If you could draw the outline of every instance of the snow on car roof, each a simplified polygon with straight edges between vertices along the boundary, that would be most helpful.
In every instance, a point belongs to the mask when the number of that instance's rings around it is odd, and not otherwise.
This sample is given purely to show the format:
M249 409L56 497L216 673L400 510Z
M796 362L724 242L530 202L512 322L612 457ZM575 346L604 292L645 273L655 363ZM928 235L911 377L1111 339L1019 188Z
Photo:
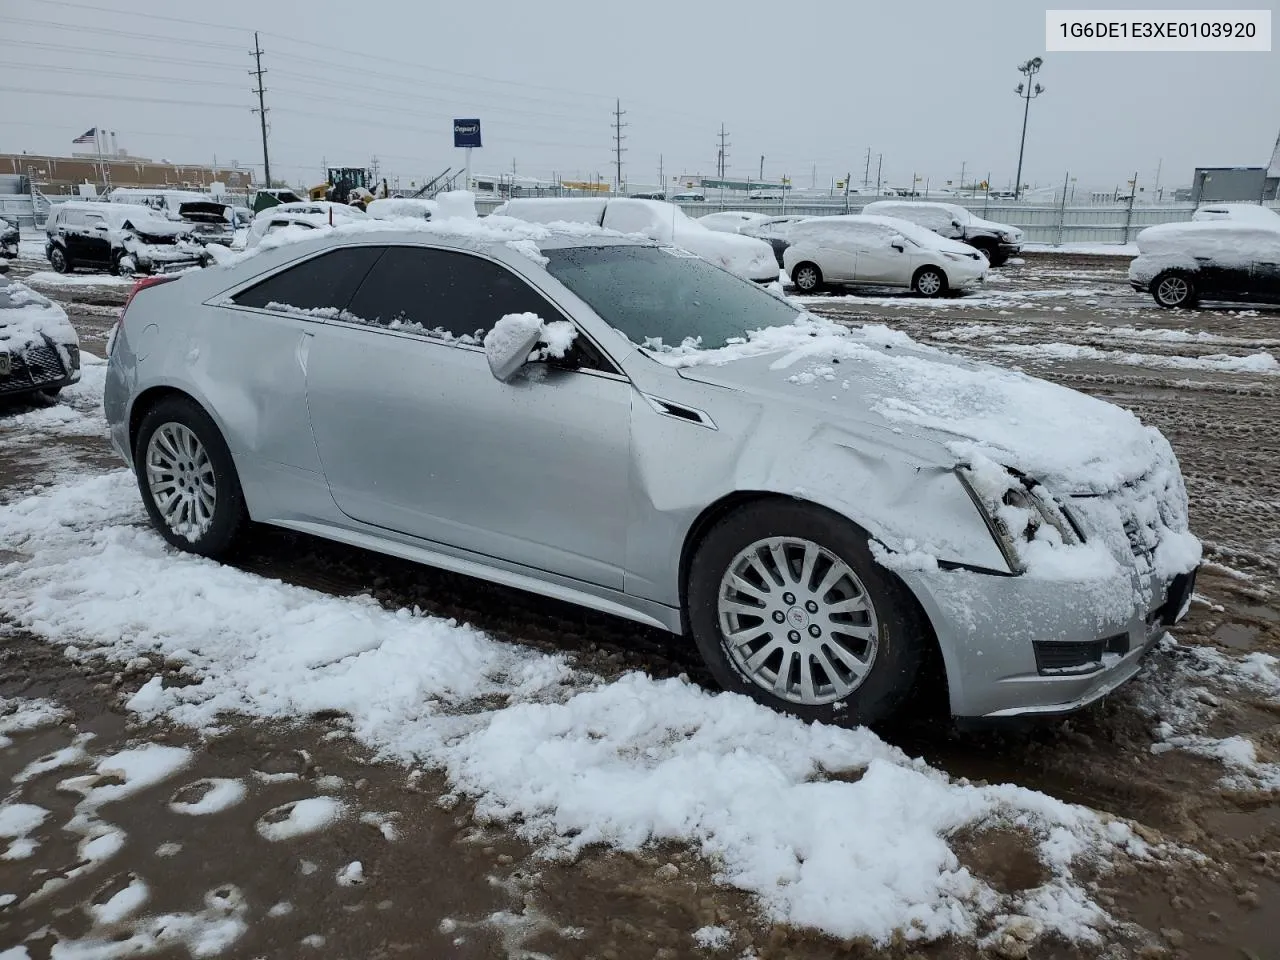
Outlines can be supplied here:
M872 224L891 228L922 246L936 249L945 239L935 233L910 221L886 215L864 214L850 214L808 218L796 227L810 227L823 224Z
M1224 260L1237 260L1268 259L1280 257L1280 218L1276 218L1276 225L1248 220L1223 219L1161 224L1146 228L1138 234L1136 241L1140 254L1189 254Z

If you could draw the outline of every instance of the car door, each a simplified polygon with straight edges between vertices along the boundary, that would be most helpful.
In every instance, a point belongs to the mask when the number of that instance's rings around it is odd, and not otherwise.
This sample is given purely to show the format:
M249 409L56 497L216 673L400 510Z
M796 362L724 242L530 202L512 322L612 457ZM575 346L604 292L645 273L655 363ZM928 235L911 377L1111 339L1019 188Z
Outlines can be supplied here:
M857 258L856 269L857 279L859 283L890 285L904 285L910 282L910 256L905 252L907 244L900 244L905 249L899 250L892 245L896 234L892 228L876 224L859 224L854 229L857 239Z
M798 232L793 238L795 243L807 242L825 280L832 282L854 282L856 275L857 243L849 224L816 222L808 225L802 234Z
M307 396L315 442L334 502L351 519L417 538L613 589L622 589L629 465L631 384L597 352L585 369L560 369L536 363L505 384L492 377L481 339L503 314L533 312L547 321L563 319L561 312L523 278L505 266L476 254L421 246L389 246L339 318L328 321L315 338L307 368Z
M104 216L94 213L86 213L84 217L84 224L81 228L81 252L74 258L80 262L106 266L111 260L110 226Z
M1251 299L1272 303L1280 303L1280 249L1273 248L1263 252L1251 265Z
M67 256L73 262L85 259L87 255L85 230L86 218L82 211L66 209L59 212L57 232L63 242Z

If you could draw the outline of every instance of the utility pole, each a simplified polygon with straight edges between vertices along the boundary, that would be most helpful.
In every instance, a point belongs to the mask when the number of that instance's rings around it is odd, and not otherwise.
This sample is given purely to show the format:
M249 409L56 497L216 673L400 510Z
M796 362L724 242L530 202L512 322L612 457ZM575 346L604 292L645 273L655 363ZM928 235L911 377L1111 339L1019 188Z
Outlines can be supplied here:
M616 193L621 194L623 185L622 172L622 155L625 150L622 146L622 142L625 138L621 130L628 125L621 120L625 112L621 110L619 98L615 102L614 121L613 128L614 132L615 150Z
M255 30L255 49L249 53L255 58L256 67L249 75L256 75L257 81L257 88L250 91L257 94L259 107L251 112L259 113L260 119L263 154L265 187L270 188L271 184L268 149L267 126L267 109L264 102L265 90L262 79L266 71L262 70L261 61L262 52L259 41L259 34Z
M1023 83L1019 83L1014 91L1024 99L1024 118L1022 128L1017 175L1014 187L1014 201L1020 199L1021 180L1029 106L1030 100L1044 92L1044 88L1038 83L1033 83L1032 78L1040 71L1043 61L1041 57L1035 57L1018 66L1018 70L1028 79Z
M718 177L723 181L727 167L727 149L730 145L726 139L728 135L722 122L721 129L719 134L718 167Z
M659 158L658 181L658 192L665 194L666 192L664 171L663 162L663 156L661 153Z
M373 155L370 160L370 171L371 177L375 184L378 182L380 166L377 156Z
M869 170L871 155L871 148L867 147L864 171L864 178L863 185L865 189L869 184Z
M876 196L879 196L881 189L881 176L883 155L882 153L878 156Z
M959 194L963 194L965 170L967 165L967 161L962 161L962 165L960 175L959 188L957 192Z
M765 156L761 154L760 161L759 178L762 183L764 179L764 166Z
M812 166L811 175L811 189L816 189L816 162L814 162Z

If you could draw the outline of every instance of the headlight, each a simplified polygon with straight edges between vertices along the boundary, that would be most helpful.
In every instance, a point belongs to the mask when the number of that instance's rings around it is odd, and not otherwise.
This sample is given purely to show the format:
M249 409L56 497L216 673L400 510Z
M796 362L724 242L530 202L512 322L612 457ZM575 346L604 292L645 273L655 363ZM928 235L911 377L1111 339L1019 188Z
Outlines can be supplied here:
M81 366L81 359L79 345L66 345L66 347L72 370L79 370Z
M1006 232L1000 231L997 235L999 240L1003 242L1010 242L1012 239L1012 235Z
M1057 544L1075 545L1084 542L1084 536L1070 516L1043 485L1012 470L989 464L980 469L964 466L957 468L958 475L973 498L983 511L989 526L1011 569L1019 573L1025 571L1024 547L1036 540Z
M948 251L946 251L942 254L947 258L954 261L964 261L970 259L968 255L964 255Z

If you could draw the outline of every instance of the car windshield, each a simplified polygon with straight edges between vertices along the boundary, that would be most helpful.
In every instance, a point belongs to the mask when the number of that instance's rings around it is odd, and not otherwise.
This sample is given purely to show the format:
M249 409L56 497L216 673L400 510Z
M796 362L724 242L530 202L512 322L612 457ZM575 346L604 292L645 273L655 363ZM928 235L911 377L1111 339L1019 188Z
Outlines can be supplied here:
M678 347L688 338L696 338L703 349L719 348L753 330L792 323L799 311L765 290L686 252L667 247L613 245L546 249L542 252L548 259L547 270L607 322L638 345Z

